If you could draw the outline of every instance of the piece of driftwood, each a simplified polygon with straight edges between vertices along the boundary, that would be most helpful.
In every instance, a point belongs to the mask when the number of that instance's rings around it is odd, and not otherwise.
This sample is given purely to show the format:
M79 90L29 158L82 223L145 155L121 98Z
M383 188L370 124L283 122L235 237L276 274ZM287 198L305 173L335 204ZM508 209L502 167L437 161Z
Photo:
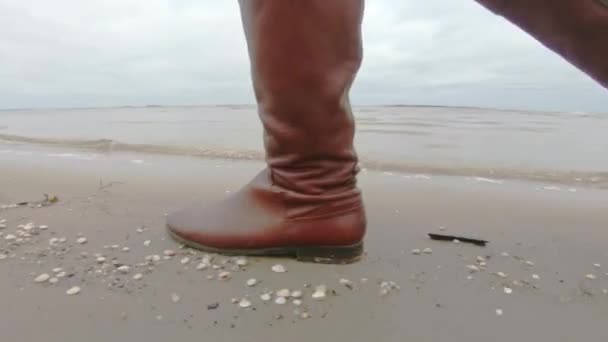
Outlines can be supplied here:
M477 239L469 238L458 236L447 235L430 233L427 235L433 240L448 241L452 241L457 240L464 243L468 243L480 246L485 247L488 242L489 244L489 241Z

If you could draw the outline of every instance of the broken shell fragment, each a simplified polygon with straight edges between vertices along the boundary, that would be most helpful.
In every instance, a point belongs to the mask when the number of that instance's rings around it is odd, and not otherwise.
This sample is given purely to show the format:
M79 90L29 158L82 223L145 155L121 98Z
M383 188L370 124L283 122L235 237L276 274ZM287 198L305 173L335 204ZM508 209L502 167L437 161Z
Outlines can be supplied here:
M294 298L301 298L303 294L302 291L298 290L296 290L291 292L291 297Z
M134 275L133 278L135 280L141 280L143 278L143 274L142 273L138 273Z
M290 297L291 292L290 291L289 289L281 289L276 292L276 295L279 297Z
M285 273L286 271L286 269L283 265L279 264L275 264L277 265L273 265L271 269L272 269L273 272L280 273Z
M278 297L275 299L275 303L279 305L283 305L286 304L287 301L285 297Z
M468 265L467 267L471 273L475 273L480 271L480 268L475 265Z
M42 283L47 281L51 278L50 277L48 274L44 273L45 274L41 274L34 279L35 282L38 283Z
M227 280L231 278L231 273L226 271L222 272L221 271L218 275L218 278L221 280Z
M238 304L240 308L247 308L251 306L251 302L245 298L244 298L240 300Z
M507 278L507 274L506 274L502 272L496 272L495 275L501 278Z
M505 294L510 294L514 291L512 289L508 287L504 287L504 289L503 289Z
M169 250L163 250L163 255L168 256L172 256L176 255L176 252L172 250L167 249Z
M186 264L190 262L190 258L188 257L184 257L180 262L180 263L185 265Z
M595 280L597 277L593 274L588 274L584 277L587 279L591 280Z
M88 240L86 239L88 238L82 237L79 238L75 241L79 244L86 244Z
M236 265L240 267L244 267L248 265L248 260L245 258L241 258L237 259L235 263L236 263Z
M257 279L253 278L247 280L246 285L252 287L256 285L257 285L258 282Z
M316 287L314 293L312 294L312 298L318 300L322 300L326 298L327 287L325 285L321 285Z
M421 250L419 249L413 249L411 252L411 254L415 255L419 255L421 254Z
M267 302L265 301L270 301L271 299L271 294L267 293L263 293L265 294L260 295L260 298L261 300Z
M425 248L423 251L423 253L428 254L432 254L433 250L430 248Z
M131 269L131 267L126 265L124 265L117 268L118 273L119 272L125 274L129 273Z
M66 294L69 295L75 295L81 292L81 288L77 286L74 286L66 291Z
M174 304L175 303L179 302L181 298L180 297L177 293L172 293L171 296L171 300Z

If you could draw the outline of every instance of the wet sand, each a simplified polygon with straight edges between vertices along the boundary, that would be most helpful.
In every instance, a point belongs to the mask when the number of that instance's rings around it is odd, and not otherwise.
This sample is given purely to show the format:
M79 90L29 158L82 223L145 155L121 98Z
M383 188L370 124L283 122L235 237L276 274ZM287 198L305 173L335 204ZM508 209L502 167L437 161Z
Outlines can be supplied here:
M21 207L0 210L0 221L6 219L7 228L0 229L0 253L8 256L0 262L0 341L277 341L281 340L300 341L572 341L576 339L599 341L606 337L608 273L608 193L582 188L558 191L545 184L506 182L500 184L461 177L446 178L369 172L361 173L360 182L368 208L369 222L365 256L361 262L347 266L306 264L284 259L248 258L249 266L232 272L231 280L206 279L208 275L217 276L218 270L195 270L204 253L182 249L164 234L164 214L195 199L212 200L232 192L261 168L260 163L146 156L132 163L133 156L117 155L90 163L68 160L51 163L33 160L0 160L0 205L41 199L43 193L59 196L59 203L40 208ZM304 290L303 305L298 309L311 315L303 320L294 315L295 306L261 302L258 296L265 291L284 288ZM433 232L489 239L485 248L459 243L429 241L426 234ZM12 243L4 238L29 222L49 227L22 243ZM56 284L35 284L34 278L60 266L67 274ZM330 290L325 301L312 300L312 290L303 284L326 285ZM148 255L162 255L165 249L175 249L177 256L139 267ZM380 297L380 282L393 280L400 288ZM235 267L233 259L216 256L213 262L230 270ZM133 268L128 274L120 274L110 262L114 259ZM244 310L230 300L249 296L253 307ZM289 272L275 274L270 268L280 262ZM83 289L78 295L68 296L65 291L74 285ZM413 255L410 250L432 248L432 254ZM107 260L105 267L95 260L94 253L102 253ZM354 283L352 291L338 282L345 277ZM49 239L67 237L67 242L49 246ZM248 278L257 278L261 284L249 288L245 283ZM82 245L75 242L80 233L89 240ZM475 264L482 270L472 273L467 266ZM477 260L478 255L488 260L483 268ZM141 280L131 279L136 272L145 274ZM181 297L177 304L171 300L173 292ZM218 309L207 309L213 303L219 303ZM586 279L586 274L596 275L596 280ZM180 262L185 256L192 260L186 264ZM114 251L103 246L120 245ZM492 273L504 272L506 279Z

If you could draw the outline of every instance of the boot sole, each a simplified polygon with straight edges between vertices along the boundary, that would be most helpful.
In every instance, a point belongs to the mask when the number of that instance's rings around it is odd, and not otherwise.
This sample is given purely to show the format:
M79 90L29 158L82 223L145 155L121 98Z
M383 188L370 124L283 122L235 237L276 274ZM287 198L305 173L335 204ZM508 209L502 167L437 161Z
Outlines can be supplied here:
M208 246L185 239L175 233L171 229L167 229L172 239L189 247L206 252L234 256L287 257L294 258L299 261L326 264L349 264L354 263L360 260L363 253L363 241L353 245L337 246L300 246L280 247L266 248L244 249L225 249Z

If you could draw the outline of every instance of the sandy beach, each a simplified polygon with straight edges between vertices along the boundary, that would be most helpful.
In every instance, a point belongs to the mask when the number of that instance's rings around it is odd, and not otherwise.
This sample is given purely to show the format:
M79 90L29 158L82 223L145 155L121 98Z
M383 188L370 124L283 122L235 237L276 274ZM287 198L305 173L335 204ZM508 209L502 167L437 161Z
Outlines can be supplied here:
M447 177L368 171L359 176L370 216L365 258L359 263L344 266L305 264L286 259L248 258L246 267L238 266L234 258L214 256L208 269L196 270L205 253L181 248L164 233L164 214L195 199L209 202L228 194L263 166L257 162L113 153L88 163L68 158L53 160L6 157L0 160L0 206L0 222L6 219L0 235L0 325L3 341L165 341L170 340L269 341L367 341L444 341L571 341L577 339L600 341L606 337L605 323L608 316L608 195L605 191L471 177ZM485 248L462 243L431 241L426 234L435 232L490 240ZM274 303L276 290L303 290L301 305ZM47 206L9 206L15 203L41 200L46 193L60 200ZM318 285L327 285L327 298L317 301L310 296ZM58 279L56 283L36 283L35 278L45 273ZM252 306L243 309L232 300L247 298ZM281 263L288 272L275 274L270 268ZM219 272L232 272L229 280L218 280ZM81 293L69 296L65 292L77 285ZM273 293L270 303L259 298L263 293ZM256 278L259 284L249 288L246 281ZM175 256L164 257L165 249L177 252ZM131 268L124 273L118 268L125 265ZM140 272L142 279L132 279Z

